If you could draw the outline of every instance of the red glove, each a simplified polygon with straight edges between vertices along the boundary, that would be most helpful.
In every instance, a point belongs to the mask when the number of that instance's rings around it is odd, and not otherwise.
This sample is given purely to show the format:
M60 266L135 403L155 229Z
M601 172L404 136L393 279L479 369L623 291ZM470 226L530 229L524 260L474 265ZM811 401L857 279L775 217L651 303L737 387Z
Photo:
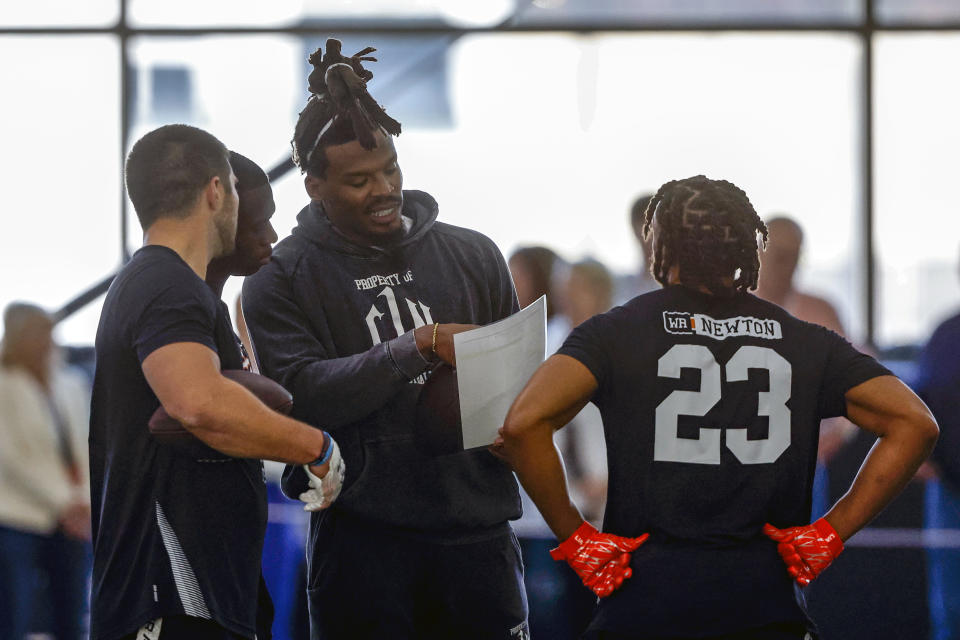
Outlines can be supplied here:
M836 531L823 517L810 525L778 529L769 524L764 524L763 533L778 543L778 551L787 566L788 571L801 586L806 586L831 564L844 548L843 543Z
M636 538L628 538L600 532L585 520L582 525L566 540L549 553L554 560L565 560L581 579L583 583L601 598L608 596L621 585L623 581L632 575L632 570L629 566L630 553L646 541L650 534L645 534Z

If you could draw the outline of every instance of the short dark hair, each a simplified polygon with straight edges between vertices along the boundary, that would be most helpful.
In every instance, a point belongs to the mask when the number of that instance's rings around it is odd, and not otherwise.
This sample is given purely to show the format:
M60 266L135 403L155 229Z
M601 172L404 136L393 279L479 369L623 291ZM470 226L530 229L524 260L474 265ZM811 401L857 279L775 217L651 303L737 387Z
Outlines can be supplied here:
M227 148L216 137L198 128L182 124L164 125L148 133L135 143L127 158L125 172L127 191L141 225L145 231L160 217L184 217L206 184L215 176L219 176L228 190L232 190Z
M314 68L308 79L310 96L304 109L300 112L291 143L294 161L304 173L324 178L328 163L325 151L326 147L344 144L357 140L366 150L376 147L375 133L378 129L390 135L400 135L401 124L389 116L367 91L366 84L374 75L362 67L362 61L377 61L368 55L377 49L368 47L350 57L342 56L340 41L330 38L326 44L326 55L320 47L308 59Z
M231 150L229 153L229 158L230 164L237 179L236 189L238 193L248 191L269 183L269 178L262 168L255 162L235 151Z
M660 283L666 286L671 266L679 264L681 282L690 285L702 285L716 295L756 288L759 273L758 232L761 236L764 247L768 236L767 228L744 192L731 182L698 176L669 182L660 187L646 208L643 232L646 238L655 220L653 276ZM734 277L732 288L723 279Z

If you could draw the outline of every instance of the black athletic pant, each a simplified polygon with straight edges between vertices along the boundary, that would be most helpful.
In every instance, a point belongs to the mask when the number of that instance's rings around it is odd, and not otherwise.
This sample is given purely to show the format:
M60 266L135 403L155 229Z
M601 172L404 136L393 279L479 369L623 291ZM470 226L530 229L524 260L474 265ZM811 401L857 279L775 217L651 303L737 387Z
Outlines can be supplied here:
M188 616L169 616L162 619L159 640L249 640L242 636L231 632L211 620L202 619ZM152 638L148 631L125 635L121 640L141 640L145 637Z
M817 636L807 630L803 624L797 623L779 623L729 634L699 638L695 640L816 640ZM649 636L613 631L601 631L585 634L585 640L694 640L690 638L672 637L652 638Z
M523 569L517 539L507 525L487 539L453 545L430 542L388 532L381 526L330 510L323 516L313 548L308 595L311 624L311 640L498 640L527 640L527 605L523 582Z

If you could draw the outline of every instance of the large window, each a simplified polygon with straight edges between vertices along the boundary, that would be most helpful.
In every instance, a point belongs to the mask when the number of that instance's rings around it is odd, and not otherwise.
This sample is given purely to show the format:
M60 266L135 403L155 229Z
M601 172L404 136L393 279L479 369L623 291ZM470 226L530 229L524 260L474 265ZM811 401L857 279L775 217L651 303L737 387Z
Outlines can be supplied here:
M0 13L0 79L8 89L2 122L6 191L0 305L21 297L56 308L115 269L140 243L140 226L122 195L122 149L155 125L183 121L209 129L234 148L269 168L288 158L292 128L306 97L307 55L330 35L340 36L348 53L370 44L380 49L371 90L405 126L398 143L407 186L430 191L440 202L442 220L481 229L507 253L521 244L548 244L570 260L593 255L619 273L637 269L637 251L626 220L632 198L671 179L702 173L731 180L744 188L763 217L784 213L798 219L807 234L800 284L834 302L854 339L874 339L881 347L920 342L959 299L957 217L950 215L951 154L960 133L954 119L960 96L948 79L960 42L942 21L960 19L956 3L939 0L738 0L716 4L692 0L498 0L483 3L436 0L257 2L253 0L99 0L78 4L59 0L7 3ZM278 233L286 235L306 200L299 175L292 170L275 182ZM79 343L91 342L99 308L95 303L63 323L62 338Z
M0 36L0 86L4 87L0 137L0 179L3 185L3 231L0 235L0 307L15 299L29 301L55 309L117 268L120 263L121 148L118 124L120 117L118 43L114 37L100 35L60 37L42 36ZM60 337L68 342L91 343L98 320L100 306L94 303L70 318L60 328Z
M71 28L80 27L107 27L115 23L119 16L121 0L86 0L79 2L72 0L31 0L27 2L7 0L0 7L0 28L61 27Z
M228 146L247 156L268 169L289 154L289 140L298 111L298 104L304 98L305 76L298 61L304 57L301 39L282 35L255 35L251 36L209 36L192 38L148 37L134 38L129 45L134 81L130 138L131 144L148 131L168 122L181 122L204 128L218 137ZM131 206L128 210L128 241L131 247L139 246L141 231ZM286 211L286 204L278 201L279 219ZM277 228L282 231L289 226L282 223Z
M914 23L922 25L937 26L948 20L960 20L960 4L953 0L875 0L878 20L884 24L894 25L908 23Z
M439 198L442 220L481 229L508 252L522 243L545 243L571 259L593 255L618 272L636 269L638 259L626 217L632 198L673 178L703 173L732 180L748 191L762 216L785 213L795 216L808 230L804 283L834 299L855 334L862 329L856 277L856 227L860 214L856 182L857 42L847 35L623 35L513 34L417 39L367 34L346 37L347 51L371 43L379 47L384 64L374 64L373 91L405 125L398 144L408 187L427 190ZM320 43L282 36L219 36L198 38L136 38L131 45L131 60L137 70L133 138L166 121L185 121L209 129L233 147L268 166L282 157L304 97L305 55ZM282 232L290 229L305 198L301 182L291 175L275 184L278 207L276 226ZM516 73L515 61L531 50L549 62L532 73ZM131 215L129 243L137 245L140 231Z
M878 338L881 344L906 344L925 340L939 321L960 308L960 221L955 187L958 178L957 149L960 144L960 86L945 79L952 77L960 50L960 35L904 35L879 35L877 42L877 98L875 103L877 152L876 193L876 246L878 258Z
M633 198L671 179L699 174L728 179L745 188L762 217L784 212L797 218L808 231L804 283L833 299L856 334L862 330L862 311L856 291L856 227L861 213L857 187L857 44L851 36L704 34L575 36L555 35L481 35L462 38L450 52L451 93L455 124L450 130L405 132L399 142L408 185L435 193L445 220L482 229L507 252L518 244L533 243L549 245L570 259L593 255L619 272L636 269L638 261L627 215ZM531 51L548 64L530 64L529 73L520 73L514 62Z
M534 0L530 2L517 2L521 6L517 18L521 24L535 24L561 26L576 28L585 22L602 21L620 25L644 27L649 25L682 24L691 26L725 24L751 25L755 24L792 25L856 24L863 19L863 3L859 0L728 0L709 2L697 0Z

